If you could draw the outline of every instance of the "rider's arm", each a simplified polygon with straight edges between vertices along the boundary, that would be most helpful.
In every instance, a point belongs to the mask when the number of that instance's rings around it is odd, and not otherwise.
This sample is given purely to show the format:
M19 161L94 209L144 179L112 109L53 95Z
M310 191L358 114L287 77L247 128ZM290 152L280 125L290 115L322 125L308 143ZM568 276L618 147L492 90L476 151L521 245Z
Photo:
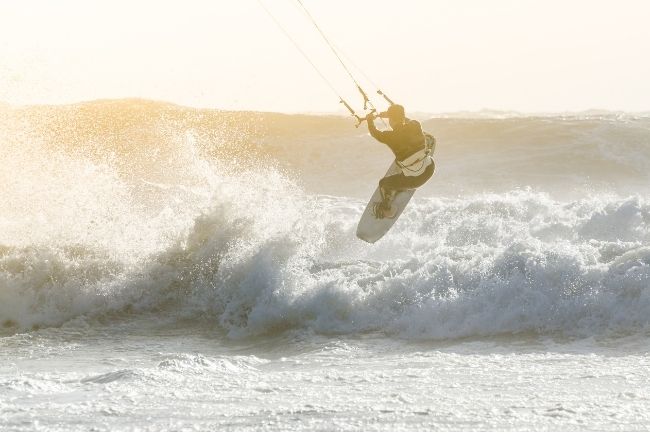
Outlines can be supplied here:
M387 144L387 139L388 141L392 131L381 131L377 129L374 123L374 117L370 115L367 119L368 129L371 136L377 140L383 143Z

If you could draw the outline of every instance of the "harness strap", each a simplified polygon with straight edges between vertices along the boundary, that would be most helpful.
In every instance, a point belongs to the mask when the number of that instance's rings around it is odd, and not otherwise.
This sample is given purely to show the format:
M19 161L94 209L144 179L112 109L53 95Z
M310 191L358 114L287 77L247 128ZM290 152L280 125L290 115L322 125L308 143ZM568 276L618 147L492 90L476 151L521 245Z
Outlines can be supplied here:
M402 160L396 160L397 165L399 166L405 176L417 176L421 174L428 165L432 163L432 159L430 157L433 151L433 147L435 146L435 138L429 134L425 132L425 144L423 148ZM413 167L419 165L417 168Z

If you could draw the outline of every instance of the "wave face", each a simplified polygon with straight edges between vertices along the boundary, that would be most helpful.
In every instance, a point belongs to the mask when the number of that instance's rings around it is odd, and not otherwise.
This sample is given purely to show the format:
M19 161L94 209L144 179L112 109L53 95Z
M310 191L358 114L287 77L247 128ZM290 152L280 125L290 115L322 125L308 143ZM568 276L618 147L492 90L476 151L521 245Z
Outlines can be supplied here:
M0 202L0 326L5 334L63 324L75 318L114 318L145 313L217 324L232 338L305 330L328 334L377 332L408 339L451 339L527 333L589 336L606 333L644 333L650 331L650 201L641 186L646 179L647 118L625 117L469 119L436 119L424 124L438 127L438 172L428 191L420 192L388 236L373 246L355 239L356 224L366 200L357 198L355 188L370 193L388 160L384 154L368 156L368 165L346 178L375 144L348 132L349 123L337 118L195 110L144 101L110 101L71 106L4 109L1 113L0 181L6 188ZM566 181L591 170L593 182L572 189ZM569 155L580 155L568 174L561 170ZM454 195L436 194L434 187L451 190L461 184ZM437 181L454 168L468 179L455 172L451 181ZM608 156L615 149L628 149L625 155ZM495 168L500 166L500 180L491 180Z

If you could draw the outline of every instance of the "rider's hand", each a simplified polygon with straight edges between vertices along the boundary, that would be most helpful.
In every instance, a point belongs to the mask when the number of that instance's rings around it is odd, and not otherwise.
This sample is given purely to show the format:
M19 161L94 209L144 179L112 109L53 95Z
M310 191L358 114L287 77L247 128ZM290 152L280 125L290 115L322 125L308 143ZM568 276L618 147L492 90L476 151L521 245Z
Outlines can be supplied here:
M369 122L374 121L374 118L375 120L377 116L376 115L374 112L371 112L366 115L365 120Z

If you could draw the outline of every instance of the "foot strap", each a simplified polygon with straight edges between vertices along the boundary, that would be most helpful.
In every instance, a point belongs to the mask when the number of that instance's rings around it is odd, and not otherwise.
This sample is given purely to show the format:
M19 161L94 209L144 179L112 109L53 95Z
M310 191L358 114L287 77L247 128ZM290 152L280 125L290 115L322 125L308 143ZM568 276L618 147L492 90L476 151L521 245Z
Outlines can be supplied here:
M379 219L383 218L384 207L383 206L383 202L379 201L381 202L375 202L373 205L372 212L375 217Z

